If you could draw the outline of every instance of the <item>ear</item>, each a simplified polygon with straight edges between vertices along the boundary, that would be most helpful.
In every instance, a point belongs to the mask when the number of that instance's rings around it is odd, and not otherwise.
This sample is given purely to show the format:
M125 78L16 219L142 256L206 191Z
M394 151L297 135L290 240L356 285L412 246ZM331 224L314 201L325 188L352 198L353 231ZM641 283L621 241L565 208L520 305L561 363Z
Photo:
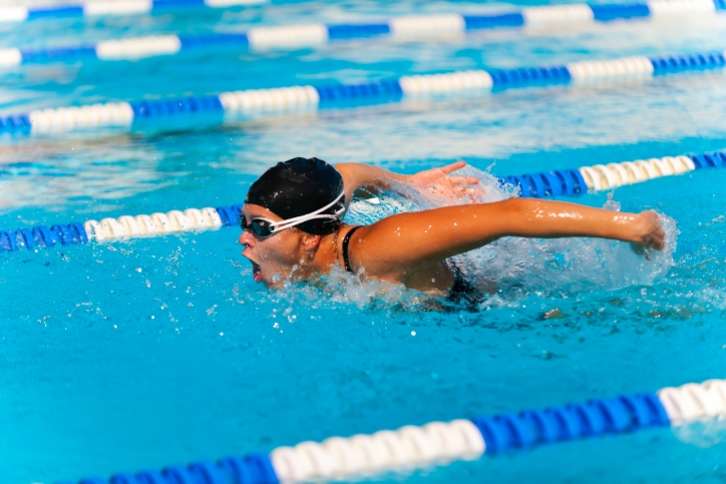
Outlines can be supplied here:
M307 233L303 233L301 242L302 246L305 251L316 251L320 244L322 238L320 235L316 235Z

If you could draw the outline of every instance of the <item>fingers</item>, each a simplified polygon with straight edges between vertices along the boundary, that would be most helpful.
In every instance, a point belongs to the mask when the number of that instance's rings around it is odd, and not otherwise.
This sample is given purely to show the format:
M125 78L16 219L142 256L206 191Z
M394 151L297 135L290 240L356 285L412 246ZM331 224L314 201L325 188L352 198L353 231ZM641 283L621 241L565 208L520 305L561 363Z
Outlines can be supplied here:
M460 160L460 161L455 162L440 168L440 169L444 174L448 174L458 170L465 167L466 163L464 161Z
M638 223L640 227L638 230L640 233L638 244L646 248L650 248L658 250L663 250L665 247L665 240L666 236L660 218L656 212L652 210L648 210L640 213L638 217Z
M644 246L638 243L634 242L630 244L631 249L634 253L638 255L643 256L645 252L645 250Z
M649 236L646 240L649 246L654 248L658 250L663 250L665 246L665 236L662 230L657 230Z
M665 248L665 238L663 233L659 231L659 232L649 234L644 237L642 243L644 247L652 248L660 251Z
M445 198L452 201L457 200L462 201L466 201L470 203L477 203L487 194L480 186L473 188L469 188L468 186L449 184L434 184L429 186L425 189L428 193Z
M475 177L471 176L453 176L448 179L453 183L459 185L476 185L480 183L480 180Z
M484 195L484 193L482 189L478 189L468 188L466 191L467 197L471 203L475 203L478 201L478 197Z
M662 250L665 246L665 232L662 226L660 219L656 213L652 211L649 212L652 213L654 226L648 235L650 240L649 241L650 245L658 250Z
M631 243L631 248L635 254L644 258L649 262L652 258L650 248L647 243L643 242L644 243Z

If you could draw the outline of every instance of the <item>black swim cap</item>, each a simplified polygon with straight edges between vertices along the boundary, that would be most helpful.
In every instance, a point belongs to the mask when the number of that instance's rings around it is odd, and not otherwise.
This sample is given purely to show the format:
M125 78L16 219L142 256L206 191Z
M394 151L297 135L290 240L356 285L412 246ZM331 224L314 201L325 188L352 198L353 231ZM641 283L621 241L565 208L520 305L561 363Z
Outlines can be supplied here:
M284 219L304 215L320 209L331 203L339 197L344 188L342 176L334 167L321 159L297 157L277 164L269 169L254 182L249 189L245 203L261 205ZM318 235L322 235L334 232L340 225L340 219L313 219L296 226L306 232ZM345 203L344 196L341 201L322 213L332 214L339 210Z

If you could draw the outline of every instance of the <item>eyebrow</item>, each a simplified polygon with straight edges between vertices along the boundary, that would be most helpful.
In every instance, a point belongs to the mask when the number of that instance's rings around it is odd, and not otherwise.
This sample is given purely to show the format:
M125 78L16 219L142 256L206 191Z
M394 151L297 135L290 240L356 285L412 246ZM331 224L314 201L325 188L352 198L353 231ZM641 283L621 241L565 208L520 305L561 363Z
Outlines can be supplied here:
M273 221L266 217L262 215L251 215L250 217L250 221L257 219L260 219L268 221L274 223ZM243 213L240 213L240 226L244 231L244 224L246 220L246 218Z
M246 219L245 215L241 209L239 215L240 220L239 223L240 228L244 230L244 225L246 221Z

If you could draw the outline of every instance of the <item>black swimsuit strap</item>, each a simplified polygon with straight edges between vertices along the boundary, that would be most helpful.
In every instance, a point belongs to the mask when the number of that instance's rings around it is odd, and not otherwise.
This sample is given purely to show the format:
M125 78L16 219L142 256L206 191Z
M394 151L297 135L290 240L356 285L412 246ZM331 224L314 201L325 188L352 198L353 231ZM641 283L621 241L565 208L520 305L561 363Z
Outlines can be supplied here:
M345 270L349 272L354 272L352 268L350 263L349 252L349 245L351 237L355 231L363 226L355 226L347 232L343 239L342 244L342 251Z

